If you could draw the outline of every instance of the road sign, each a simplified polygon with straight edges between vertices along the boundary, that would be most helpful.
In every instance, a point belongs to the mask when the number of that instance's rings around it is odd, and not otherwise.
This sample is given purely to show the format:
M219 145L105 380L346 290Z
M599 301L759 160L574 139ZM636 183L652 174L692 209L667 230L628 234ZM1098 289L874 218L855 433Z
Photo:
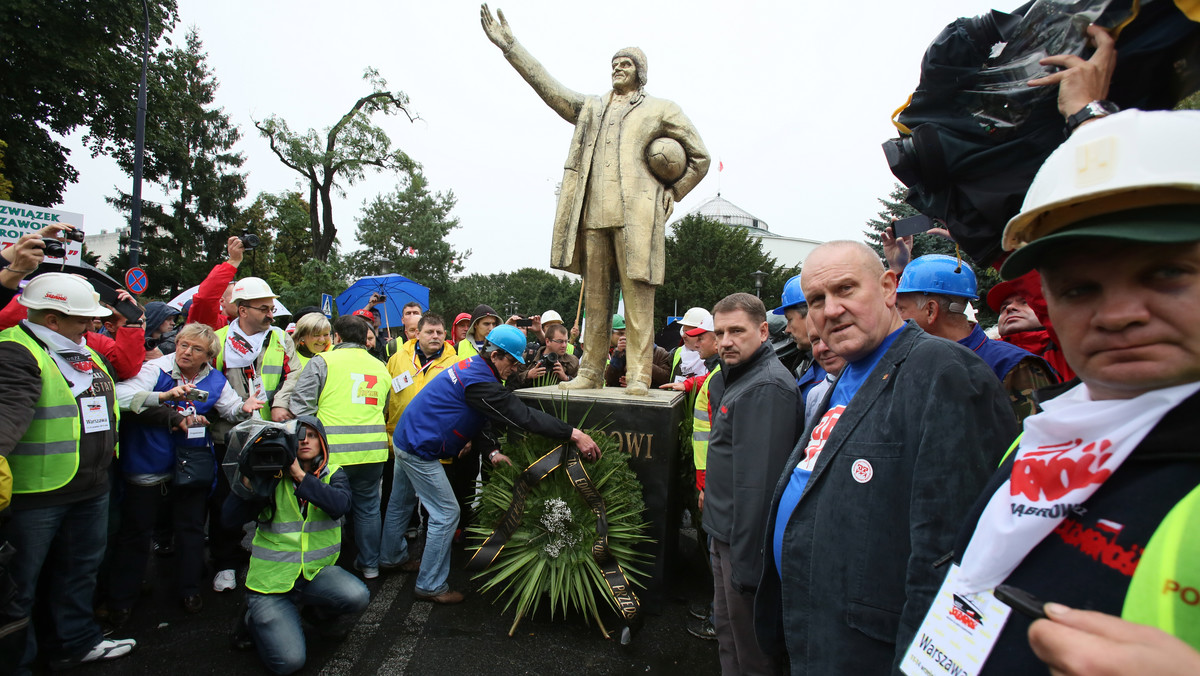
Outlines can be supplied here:
M148 277L144 269L137 267L132 267L126 273L124 279L126 287L133 293L139 295L145 292L148 286Z
M328 318L332 318L332 308L333 298L331 294L321 294L321 312Z

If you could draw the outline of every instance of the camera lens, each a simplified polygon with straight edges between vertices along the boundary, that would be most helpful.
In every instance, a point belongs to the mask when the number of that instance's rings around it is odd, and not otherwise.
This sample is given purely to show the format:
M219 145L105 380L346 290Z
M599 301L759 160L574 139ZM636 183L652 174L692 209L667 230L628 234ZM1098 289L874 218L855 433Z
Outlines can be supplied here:
M61 241L54 239L45 240L45 256L50 257L63 258L66 254L66 247Z

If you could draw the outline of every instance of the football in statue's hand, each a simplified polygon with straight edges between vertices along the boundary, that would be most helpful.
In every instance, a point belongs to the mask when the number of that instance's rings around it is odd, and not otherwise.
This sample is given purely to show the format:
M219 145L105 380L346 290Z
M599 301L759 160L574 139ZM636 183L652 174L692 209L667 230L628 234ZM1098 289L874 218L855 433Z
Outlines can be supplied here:
M648 146L646 152L646 160L651 171L660 181L669 186L682 177L686 169L686 154L680 143L674 139L666 137L661 137L651 142Z

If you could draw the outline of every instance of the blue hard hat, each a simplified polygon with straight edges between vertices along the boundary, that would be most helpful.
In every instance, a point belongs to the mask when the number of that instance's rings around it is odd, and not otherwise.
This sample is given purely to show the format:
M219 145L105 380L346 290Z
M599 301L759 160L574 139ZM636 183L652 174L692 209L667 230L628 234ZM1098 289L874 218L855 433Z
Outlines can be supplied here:
M771 312L776 315L783 315L788 308L794 306L806 303L806 299L802 291L801 284L801 275L795 275L786 282L783 288L781 300L782 304L781 307L775 309Z
M934 254L917 257L905 268L897 289L897 293L921 292L968 298L977 301L977 280L974 272L968 263L953 256Z
M486 340L514 357L519 363L525 364L523 353L526 347L527 341L526 334L514 326L506 324L501 324L490 331L486 336Z

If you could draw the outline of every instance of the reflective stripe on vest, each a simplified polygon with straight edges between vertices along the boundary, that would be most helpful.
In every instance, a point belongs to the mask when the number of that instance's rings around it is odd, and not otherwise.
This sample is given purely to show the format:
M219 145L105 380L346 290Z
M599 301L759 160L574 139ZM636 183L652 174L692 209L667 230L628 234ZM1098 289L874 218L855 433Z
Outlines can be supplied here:
M709 402L709 385L713 377L720 371L720 363L707 376L697 395L693 409L693 426L692 441L694 462L696 470L706 470L706 460L711 427L710 413L708 408Z
M13 493L20 494L49 492L67 485L76 474L80 462L79 445L82 429L77 402L57 364L42 345L18 325L0 332L0 341L15 342L26 348L37 362L41 379L41 393L34 405L35 409L31 423L8 456L8 461L13 477ZM114 405L111 411L111 423L115 438L120 416L119 406ZM94 362L112 379L112 375L95 352L88 348Z
M326 378L317 402L317 416L325 427L332 462L342 466L386 461L388 454L387 436L384 424L384 414L391 378L386 366L363 348L344 348L330 351L321 355L327 366Z
M1200 487L1196 487L1173 507L1149 539L1128 587L1121 615L1124 620L1156 627L1179 638L1194 648L1200 647L1200 539L1195 536L1200 530Z
M321 569L336 562L340 553L342 519L333 519L316 505L309 502L307 517L301 515L297 498L294 494L294 483L289 479L280 480L275 489L275 513L269 522L258 524L252 544L251 560L246 582L246 588L262 593L282 593L292 590L299 575L311 581ZM327 485L338 468L332 465L319 480Z
M277 327L271 327L269 336L265 338L261 354L259 358L261 366L257 368L267 400L258 413L263 420L270 420L270 412L271 404L283 378L284 366L288 358L284 341L286 333ZM228 325L216 331L221 346L220 351L214 361L215 369L225 372L224 353L229 326Z

